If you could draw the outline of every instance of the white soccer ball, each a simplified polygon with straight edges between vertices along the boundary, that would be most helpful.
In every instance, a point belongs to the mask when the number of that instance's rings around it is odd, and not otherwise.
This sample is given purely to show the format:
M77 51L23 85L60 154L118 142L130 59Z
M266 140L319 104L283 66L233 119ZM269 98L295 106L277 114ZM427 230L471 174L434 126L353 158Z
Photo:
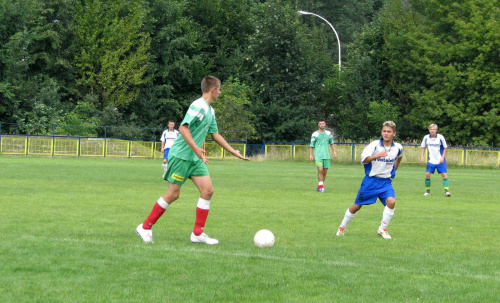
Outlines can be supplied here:
M254 238L254 242L257 247L262 247L260 248L268 247L272 247L274 244L275 240L274 235L271 231L266 229L262 229L255 234Z

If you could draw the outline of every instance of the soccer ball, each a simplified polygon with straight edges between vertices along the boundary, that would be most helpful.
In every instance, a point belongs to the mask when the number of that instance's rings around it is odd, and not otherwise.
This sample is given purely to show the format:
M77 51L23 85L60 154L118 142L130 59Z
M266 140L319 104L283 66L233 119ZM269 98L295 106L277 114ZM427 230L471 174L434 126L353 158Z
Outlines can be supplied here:
M270 231L266 229L262 229L255 234L254 238L254 242L257 247L262 247L260 248L267 247L271 247L273 246L275 241L274 234Z

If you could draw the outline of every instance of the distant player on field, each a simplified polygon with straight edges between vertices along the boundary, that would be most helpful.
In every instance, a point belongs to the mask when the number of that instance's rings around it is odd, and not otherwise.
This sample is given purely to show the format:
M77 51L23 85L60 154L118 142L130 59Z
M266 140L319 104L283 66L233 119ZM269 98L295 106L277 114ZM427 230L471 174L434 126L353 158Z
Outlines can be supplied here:
M348 224L363 205L375 204L378 198L385 207L381 223L378 229L378 234L385 239L392 239L389 234L387 228L394 214L395 202L395 192L392 185L392 178L396 176L396 171L402 159L403 153L403 149L402 145L393 141L393 139L396 134L396 124L390 120L383 123L381 138L372 142L365 147L361 155L361 162L364 166L365 172L365 176L353 205L348 208L336 234L338 236L343 236L346 228Z
M170 149L173 145L178 136L178 130L174 129L176 123L172 120L168 120L168 128L163 132L161 137L160 139L162 143L161 148L162 153L164 154L163 159L163 176L167 170L168 164L168 156Z
M239 151L233 149L219 133L214 111L211 105L218 97L221 92L221 81L213 76L206 76L201 83L202 96L191 104L179 128L180 135L170 150L168 160L168 167L164 179L168 181L168 191L158 199L146 220L137 226L136 232L144 242L153 242L152 227L163 214L171 203L177 200L180 195L181 187L189 177L200 192L196 210L196 218L193 231L190 238L192 243L203 243L211 245L218 244L219 240L211 238L204 233L204 227L209 211L210 202L214 191L207 166L208 161L205 155L205 151L202 147L207 134L211 134L213 140L229 152L240 159L248 161L249 159L241 155Z
M337 157L337 154L332 133L326 129L326 120L319 120L318 125L319 129L312 134L310 143L309 156L309 161L314 161L317 168L318 178L319 183L317 189L318 192L326 192L324 187L324 183L328 170L331 167L329 148L331 146L334 153L334 157Z
M428 158L426 172L425 183L426 191L423 196L430 196L431 178L431 174L434 174L436 169L442 176L443 184L446 197L451 197L451 193L449 191L449 182L447 176L446 154L448 146L443 135L437 133L438 127L436 124L429 125L429 134L425 135L421 144L422 151L421 162L424 163L425 150L428 149Z

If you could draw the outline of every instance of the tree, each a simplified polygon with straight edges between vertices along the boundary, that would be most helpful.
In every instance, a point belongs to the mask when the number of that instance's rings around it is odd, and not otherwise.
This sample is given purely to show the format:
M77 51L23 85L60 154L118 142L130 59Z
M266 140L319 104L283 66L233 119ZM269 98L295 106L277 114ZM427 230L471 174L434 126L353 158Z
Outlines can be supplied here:
M383 0L356 0L352 1L348 0L340 1L333 0L327 1L319 1L301 0L297 5L298 9L316 13L324 17L332 23L339 34L339 37L342 43L342 59L345 60L349 51L347 46L355 40L354 35L362 30L363 26L371 22L382 5ZM329 33L324 35L328 41L328 45L337 45L336 36ZM312 19L304 22L316 24L320 27L324 26L323 21ZM332 47L332 52L334 57L338 58L337 49ZM327 31L331 31L328 27Z
M76 3L73 15L77 24L76 33L77 37L76 41L77 49L75 60L80 76L79 86L83 96L88 93L98 94L102 109L108 106L121 107L125 106L135 99L139 93L139 86L147 81L144 77L149 57L150 38L148 33L142 31L146 10L142 0L119 1L83 0Z
M0 120L12 122L41 123L60 123L64 118L64 112L72 105L66 100L70 100L74 94L72 83L73 75L68 48L71 40L70 30L72 26L66 6L67 1L23 1L21 10L18 1L4 2L2 13L2 25L0 35L3 43L0 53L0 89L2 93L0 97ZM41 133L48 130L39 129Z
M149 2L148 13L149 17L143 28L152 36L149 63L146 75L148 82L141 85L141 91L137 99L130 103L125 112L128 116L128 121L136 125L155 127L161 125L166 127L168 120L180 121L191 102L201 94L200 85L201 79L210 73L211 67L211 59L204 54L203 49L206 42L203 31L188 12L188 7L195 3L183 0L154 0Z
M338 114L342 116L342 123L345 129L351 131L359 138L365 138L368 131L359 121L370 121L375 109L385 108L384 101L400 111L397 117L398 135L401 139L411 141L421 137L430 123L437 123L452 144L465 144L499 146L499 128L498 114L500 105L499 84L499 25L496 17L499 11L498 1L477 1L467 0L452 4L447 1L409 1L387 0L376 19L358 35L344 67L344 78L348 81L341 89ZM395 116L393 112L387 116Z
M380 125L375 125L376 121L368 118L370 111L370 103L374 108L374 103L386 101L391 97L385 81L389 77L388 72L387 64L382 55L382 49L384 42L380 26L375 23L365 27L362 32L356 35L356 42L349 46L351 47L342 71L341 78L328 86L330 88L331 94L337 97L333 101L332 106L337 127L337 136L345 140L364 141L370 139L373 135L373 129L379 129Z
M325 53L324 48L319 51L313 52L313 45L306 34L307 28L300 25L296 10L280 2L266 2L255 7L254 14L254 32L250 38L250 43L244 54L245 73L243 81L253 88L255 97L252 106L252 111L256 117L254 123L260 141L305 141L309 139L309 131L303 131L315 128L315 120L320 116L324 117L327 113L315 110L324 108L320 103L319 97L322 89L322 79L315 74L320 70L331 70L331 60L322 60L325 55L329 57L329 53ZM321 65L328 61L328 66Z
M445 1L430 2L426 1L427 7L435 6L433 10L428 10L427 18L431 21L429 28L433 34L431 38L413 32L412 37L422 45L422 57L427 58L424 68L427 76L426 85L412 94L416 106L412 109L411 118L416 126L426 127L431 121L440 124L440 130L447 134L451 142L463 145L500 146L500 120L498 116L500 109L500 67L498 63L500 56L500 24L497 19L500 12L499 1L480 1L466 0L458 4Z
M237 78L230 78L222 84L221 90L222 92L217 101L212 104L216 112L217 122L220 131L246 131L251 138L255 133L255 129L252 123L254 116L250 109L252 93L251 88L244 84ZM226 135L224 137L228 140L232 139Z

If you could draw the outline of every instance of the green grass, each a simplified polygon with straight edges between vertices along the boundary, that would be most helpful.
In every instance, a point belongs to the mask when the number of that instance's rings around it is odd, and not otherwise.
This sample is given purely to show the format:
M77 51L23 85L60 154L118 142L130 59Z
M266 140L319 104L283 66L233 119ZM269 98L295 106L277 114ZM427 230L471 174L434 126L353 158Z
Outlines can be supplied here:
M189 238L193 226L198 192L190 181L184 186L179 200L171 206L154 227L155 244L143 244L133 230L149 213L156 200L166 189L166 182L161 180L161 160L13 157L1 156L0 164L0 302L417 302L497 302L500 283L500 204L500 176L497 169L451 167L449 171L451 198L444 197L440 175L433 175L431 197L423 197L425 168L402 164L393 183L397 194L396 212L389 228L393 240L384 240L375 235L384 209L380 203L363 208L349 225L344 238L334 235L346 209L352 204L363 176L362 165L333 165L325 182L327 194L316 193L316 171L313 164L306 162L253 161L211 161L209 165L215 191L206 228L208 234L219 239L220 245L210 246L190 243ZM253 245L253 234L263 228L271 229L276 237L275 247L260 250Z

